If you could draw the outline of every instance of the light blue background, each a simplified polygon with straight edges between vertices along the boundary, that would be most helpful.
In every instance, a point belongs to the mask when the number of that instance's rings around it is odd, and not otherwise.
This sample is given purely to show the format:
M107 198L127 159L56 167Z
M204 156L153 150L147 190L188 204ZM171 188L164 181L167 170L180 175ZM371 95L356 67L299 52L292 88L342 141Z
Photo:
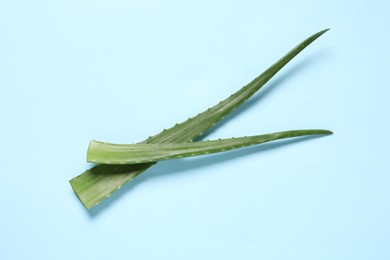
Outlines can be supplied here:
M341 1L337 0L317 1L79 1L33 1L1 0L0 5L0 135L1 139L0 190L1 203L0 226L0 259L331 259L390 259L390 194L389 87L390 1ZM89 139L128 143L140 141L217 103L254 78L299 42L313 33L328 27L332 28L279 73L264 89L207 137L212 139L302 128L323 128L333 130L335 135L280 145L267 145L219 155L162 162L90 211L84 210L67 181L92 166L84 161Z

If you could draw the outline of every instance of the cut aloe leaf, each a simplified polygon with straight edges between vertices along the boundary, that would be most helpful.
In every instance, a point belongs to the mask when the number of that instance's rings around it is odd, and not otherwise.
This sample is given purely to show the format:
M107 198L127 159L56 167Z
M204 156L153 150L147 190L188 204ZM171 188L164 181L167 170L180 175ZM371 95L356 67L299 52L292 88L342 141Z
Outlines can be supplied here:
M180 143L190 141L199 136L243 103L261 88L267 82L282 68L298 54L309 45L328 30L328 28L311 36L295 47L288 53L265 71L261 75L232 95L218 104L211 108L186 121L149 138L141 143ZM126 183L143 172L155 163L145 163L147 164L127 165L98 165L88 170L69 181L75 193L86 208L91 208L107 197Z
M312 135L324 135L333 133L327 130L312 129L308 130L295 130L252 136L197 142L175 143L130 144L113 144L105 142L91 141L87 153L87 161L102 164L135 164L152 162L171 159L189 157L222 152L260 144L281 139L289 138Z

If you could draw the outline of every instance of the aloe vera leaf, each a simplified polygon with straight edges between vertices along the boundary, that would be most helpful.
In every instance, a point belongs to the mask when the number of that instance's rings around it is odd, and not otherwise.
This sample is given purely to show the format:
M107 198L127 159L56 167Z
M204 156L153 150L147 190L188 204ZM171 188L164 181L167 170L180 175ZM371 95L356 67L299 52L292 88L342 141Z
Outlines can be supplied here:
M145 140L144 143L182 142L186 141L190 141L203 134L208 129L214 125L224 117L246 101L262 87L282 68L298 54L311 43L323 34L330 29L325 29L311 36L298 45L251 82L229 97L211 108L184 122L162 132Z
M325 29L311 36L299 44L250 83L223 101L213 107L182 123L175 126L147 139L143 143L185 142L190 141L199 136L244 102L255 93L281 69L299 53L329 29ZM106 165L98 165L71 179L70 183L74 191L85 207L89 209L108 197L116 190L129 181L143 172L156 163L139 164L135 166L129 165L116 166Z
M331 134L331 131L318 129L311 129L307 130L293 130L260 135L214 140L196 142L174 143L129 144L114 144L105 142L91 141L87 153L87 161L90 162L104 164L135 164L152 162L164 160L188 157L217 153L241 148L260 144L281 139L289 138L312 135L320 135Z

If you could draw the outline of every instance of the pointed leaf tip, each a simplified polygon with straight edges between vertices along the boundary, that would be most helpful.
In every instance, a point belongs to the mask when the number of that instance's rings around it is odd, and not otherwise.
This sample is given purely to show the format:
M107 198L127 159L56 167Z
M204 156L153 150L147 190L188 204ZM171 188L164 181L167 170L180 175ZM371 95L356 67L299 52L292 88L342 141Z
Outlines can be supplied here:
M330 135L334 134L332 131L328 130L326 130L327 133L326 134Z
M314 34L310 37L309 38L309 39L313 39L313 41L321 36L325 33L331 29L329 28L325 28L327 29L324 29Z
M320 36L330 30L332 28L327 28L322 30L317 33L315 33L319 36Z

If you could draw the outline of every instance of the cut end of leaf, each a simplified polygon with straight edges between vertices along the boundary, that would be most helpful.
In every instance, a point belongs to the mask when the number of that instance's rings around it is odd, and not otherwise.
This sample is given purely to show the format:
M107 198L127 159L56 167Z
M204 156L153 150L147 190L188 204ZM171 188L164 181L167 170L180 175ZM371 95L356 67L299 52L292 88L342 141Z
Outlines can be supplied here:
M95 140L91 140L88 146L88 147L87 151L90 151L93 147L94 143L96 142ZM87 152L86 158L87 163L88 162L92 162L90 160L90 153Z

